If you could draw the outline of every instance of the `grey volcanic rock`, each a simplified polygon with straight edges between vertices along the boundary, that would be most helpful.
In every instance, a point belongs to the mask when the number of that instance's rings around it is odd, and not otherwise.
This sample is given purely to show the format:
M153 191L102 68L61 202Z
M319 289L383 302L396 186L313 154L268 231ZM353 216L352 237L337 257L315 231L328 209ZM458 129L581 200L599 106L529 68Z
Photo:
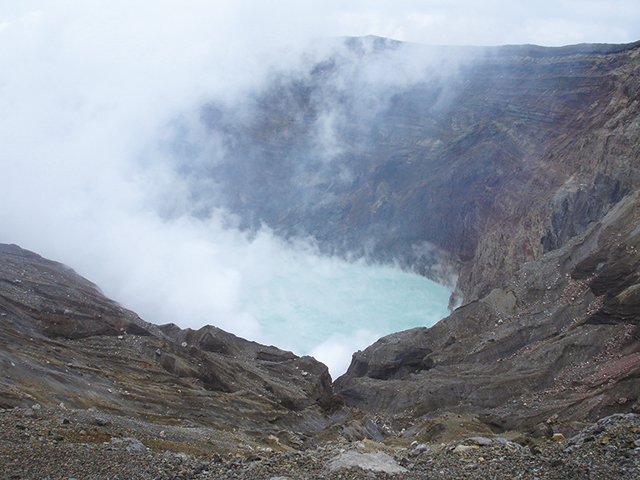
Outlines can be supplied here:
M329 421L329 415L343 409L341 400L334 395L327 367L310 357L300 357L272 346L266 346L245 340L211 326L204 327L197 331L181 329L175 325L158 326L148 323L104 296L95 285L81 277L69 268L12 245L0 245L0 364L2 371L0 382L0 404L3 408L41 404L105 411L154 421L183 419L220 428L253 429L265 436L284 430L310 433L341 425L356 424L348 410L342 414L340 421ZM361 438L368 436L364 429Z
M44 259L38 255L24 250L15 245L0 245L2 276L0 282L0 293L5 320L11 320L24 331L33 331L51 338L61 337L71 339L79 339L97 335L115 336L124 334L149 335L154 326L143 321L135 314L122 308L102 295L97 286L76 274L73 270L59 263Z
M383 452L368 453L344 452L328 462L328 469L333 472L343 468L359 467L365 470L383 472L391 474L406 472L407 470L396 463L393 457Z
M409 330L384 337L363 351L355 353L349 371L334 383L349 405L368 411L418 416L447 411L479 415L495 428L502 429L531 427L552 417L557 421L593 420L612 413L640 411L640 304L638 268L640 264L640 200L635 192L619 202L602 221L594 224L583 234L574 238L564 247L548 253L522 267L505 286L478 300L461 307L433 327Z

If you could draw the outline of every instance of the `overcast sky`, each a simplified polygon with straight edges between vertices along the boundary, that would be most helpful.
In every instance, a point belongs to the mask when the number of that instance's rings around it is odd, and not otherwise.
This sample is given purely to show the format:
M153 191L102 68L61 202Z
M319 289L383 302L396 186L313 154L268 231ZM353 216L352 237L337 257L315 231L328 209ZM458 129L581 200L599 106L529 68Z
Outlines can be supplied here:
M231 97L257 81L270 62L295 59L288 46L304 47L310 39L329 36L361 36L370 34L426 44L491 45L530 43L551 46L588 42L623 43L640 40L640 3L636 0L553 1L473 0L424 1L304 0L0 0L0 242L15 243L67 264L101 286L110 295L155 323L173 322L196 327L209 322L258 340L256 320L243 309L241 300L256 283L268 284L285 264L300 263L281 242L264 232L253 240L223 226L220 217L199 221L186 215L168 222L157 213L163 203L177 204L187 196L159 146L170 122L215 96Z
M151 2L137 0L121 1L26 0L14 1L4 0L0 6L0 26L15 22L29 12L42 11L62 22L82 21L89 28L97 28L103 31L125 29L130 40L138 40L157 25L165 29L168 38L177 33L184 35L201 35L203 43L212 38L252 42L280 43L312 36L339 35L379 35L402 40L432 44L457 44L490 45L529 43L552 46L589 42L612 43L632 42L640 39L640 6L635 0L542 0L535 2L527 0L322 0L273 0L269 1L249 0L222 1L218 0L159 0Z

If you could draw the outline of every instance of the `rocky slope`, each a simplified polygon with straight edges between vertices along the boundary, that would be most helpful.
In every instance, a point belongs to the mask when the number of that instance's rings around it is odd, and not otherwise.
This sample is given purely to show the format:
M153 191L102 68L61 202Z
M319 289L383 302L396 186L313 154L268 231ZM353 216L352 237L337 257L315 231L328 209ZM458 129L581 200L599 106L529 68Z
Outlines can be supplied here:
M160 480L187 479L347 479L396 478L413 479L436 478L449 479L522 478L577 479L635 479L640 471L640 441L638 434L640 419L636 414L607 417L579 431L570 439L557 442L541 442L524 447L503 437L471 437L449 444L430 445L414 443L405 447L397 445L393 446L368 441L328 444L292 452L281 452L262 450L245 450L236 456L225 458L210 452L195 454L188 447L198 443L197 435L188 435L189 443L172 444L163 439L146 438L143 425L122 425L109 416L43 408L0 410L0 475L6 479L79 478L94 480L111 478L128 479L152 478ZM172 437L179 428L167 427L164 437ZM182 449L177 452L165 449L178 446Z
M0 245L0 408L50 405L112 413L147 422L174 425L186 422L193 426L215 424L217 429L226 432L240 431L261 441L302 444L304 434L312 434L328 428L346 429L358 437L371 436L333 394L327 367L310 357L300 357L272 346L259 345L210 326L196 330L182 330L174 325L157 326L146 322L102 295L96 287L67 267L11 245ZM212 441L222 451L242 442L221 439L221 446ZM284 433L283 439L267 437Z
M550 419L556 421L593 420L610 413L640 411L640 305L638 268L640 264L640 206L638 194L632 193L619 202L603 220L594 224L583 234L574 238L564 247L548 253L522 267L503 287L495 289L488 295L459 308L432 328L418 328L385 337L363 351L355 353L348 372L336 381L336 387L350 405L356 405L366 411L388 412L416 418L446 411L477 414L496 431L514 428L533 430Z

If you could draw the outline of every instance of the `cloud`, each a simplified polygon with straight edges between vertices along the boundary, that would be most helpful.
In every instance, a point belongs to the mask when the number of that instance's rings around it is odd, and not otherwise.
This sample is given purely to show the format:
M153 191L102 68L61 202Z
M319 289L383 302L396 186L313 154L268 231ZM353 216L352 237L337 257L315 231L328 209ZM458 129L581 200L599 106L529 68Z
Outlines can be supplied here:
M331 24L349 35L365 35L372 34L391 37L400 40L437 45L496 45L529 43L548 46L555 46L576 43L627 43L640 39L640 9L636 2L628 0L605 1L563 0L551 2L534 2L499 0L479 2L468 0L455 0L446 2L435 1L371 2L355 1L342 3L330 16Z

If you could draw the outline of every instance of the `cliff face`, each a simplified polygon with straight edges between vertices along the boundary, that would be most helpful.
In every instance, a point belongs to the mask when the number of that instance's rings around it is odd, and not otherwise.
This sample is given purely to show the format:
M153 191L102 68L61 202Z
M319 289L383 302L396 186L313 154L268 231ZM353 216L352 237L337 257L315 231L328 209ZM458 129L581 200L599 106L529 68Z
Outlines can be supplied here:
M606 214L610 207L638 185L637 163L640 152L638 116L640 61L638 45L543 48L530 46L477 49L454 48L438 49L368 38L355 40L295 71L282 72L254 95L251 103L230 107L212 103L201 114L212 138L225 148L223 158L182 165L185 175L192 174L194 195L206 204L223 205L240 215L243 226L254 229L265 223L283 235L312 235L325 250L346 255L363 255L379 261L395 261L446 283L458 274L458 289L465 302L481 297L506 280L525 263L559 247ZM215 196L209 186L213 179L217 185Z
M636 192L639 186L640 138L640 45L542 48L528 46L481 49L424 49L376 39L355 39L346 48L301 72L282 74L255 95L256 109L247 109L240 121L220 106L210 105L202 115L210 130L227 149L227 156L209 170L227 190L220 201L242 217L247 228L265 222L283 235L311 234L326 250L396 261L443 281L454 271L458 276L457 293L463 306L432 328L396 333L355 354L349 372L335 383L348 404L365 410L417 417L444 410L480 414L496 428L535 424L556 414L568 420L639 408L636 300ZM426 62L428 71L403 82L378 80L369 67L406 65L407 58Z
M417 417L444 411L477 414L496 429L532 427L551 418L561 421L593 420L610 413L640 411L640 305L638 268L640 264L640 206L638 195L634 193L624 198L604 218L560 248L526 264L502 286L481 299L459 308L432 328L418 328L384 337L365 350L355 354L348 372L336 381L336 387L349 403L368 411L385 411Z

